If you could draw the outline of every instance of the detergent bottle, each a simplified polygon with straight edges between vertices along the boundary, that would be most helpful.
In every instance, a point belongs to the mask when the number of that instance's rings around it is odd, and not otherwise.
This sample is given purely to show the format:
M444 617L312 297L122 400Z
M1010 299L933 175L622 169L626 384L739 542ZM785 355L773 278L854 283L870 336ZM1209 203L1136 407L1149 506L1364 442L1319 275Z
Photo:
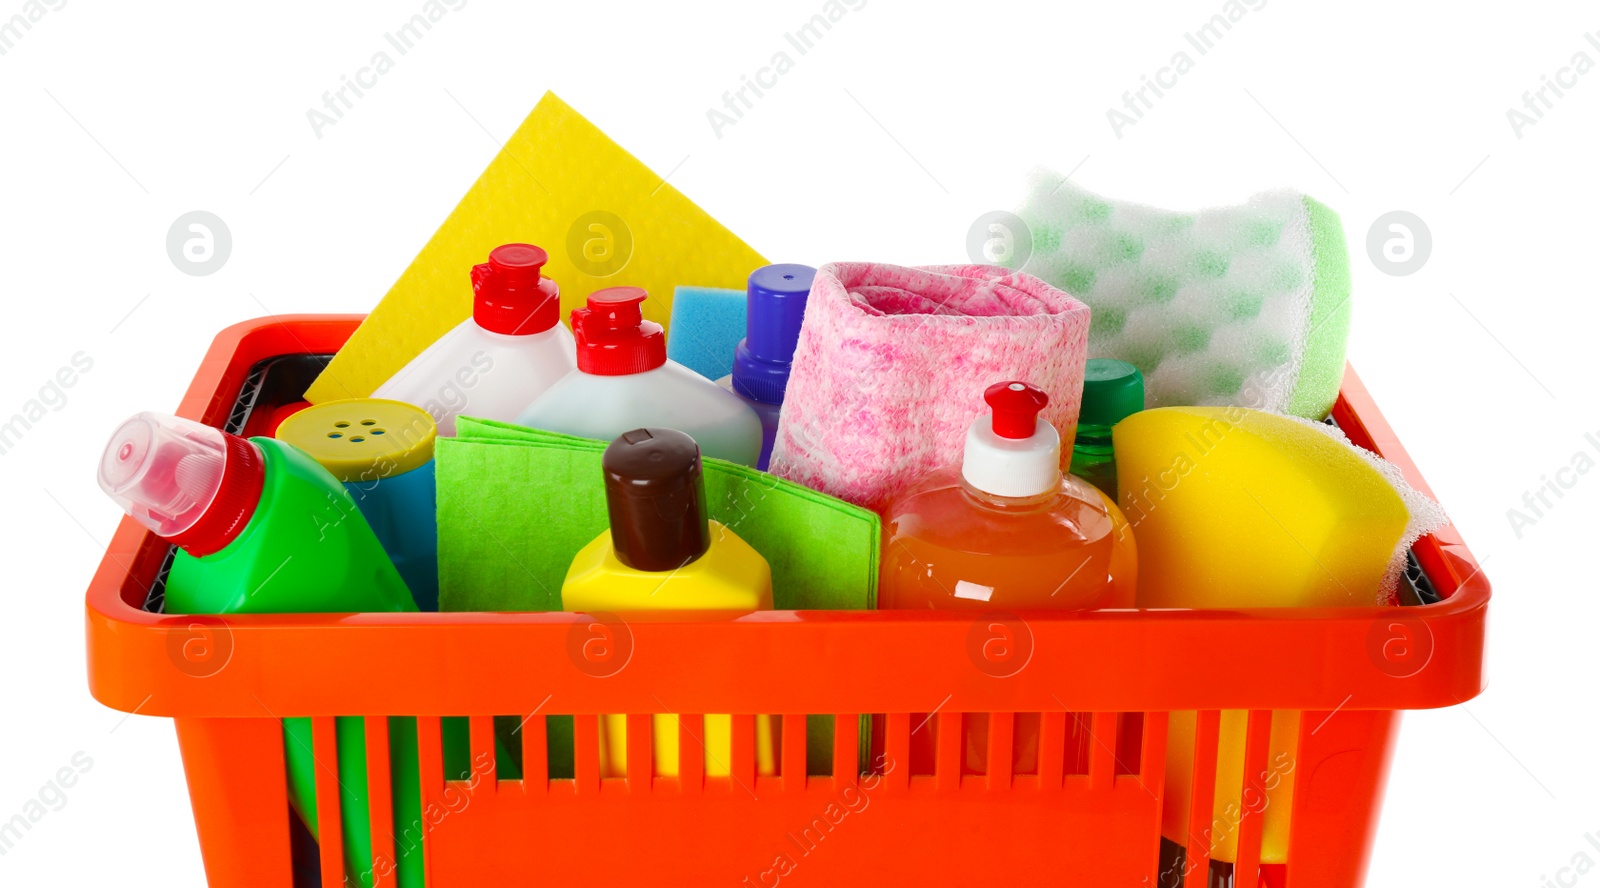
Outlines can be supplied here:
M991 411L975 419L968 430L961 464L936 472L892 498L884 513L884 545L878 604L882 609L937 609L995 613L1047 609L1071 610L1134 606L1136 560L1133 538L1117 506L1089 483L1060 471L1061 435L1039 415L1049 399L1042 390L1023 381L991 384L983 396ZM987 753L987 714L968 714L964 742L966 768L982 773ZM1015 733L1016 763L1025 767L1037 760L1038 727L1019 724ZM931 720L913 736L913 761L932 761L938 726Z
M878 607L985 610L1078 609L1132 606L1133 585L1111 575L1114 550L1132 545L1132 534L1115 532L1122 518L1117 506L1081 478L1060 473L1061 438L1055 428L1037 416L1048 401L1044 391L1023 382L1002 382L988 387L984 397L992 412L979 416L969 428L961 465L936 472L892 499L885 512L885 545Z
M434 466L435 422L421 407L393 400L361 398L329 401L302 409L282 421L272 435L302 450L343 483L423 611L438 611L438 586L436 508Z
M372 397L407 402L426 409L437 424L439 436L455 435L455 418L461 414L509 422L528 402L567 373L574 366L573 337L560 322L559 289L556 282L540 275L548 256L541 247L525 244L506 244L491 250L487 262L472 267L471 282L474 295L473 315L438 339L374 391Z
M124 422L114 434L100 462L99 485L127 514L179 547L166 584L166 611L185 614L308 613L417 610L409 591L345 488L310 456L289 444L269 438L245 439L190 420L143 412Z
M705 455L753 467L758 463L762 446L762 421L740 398L666 357L665 337L661 325L643 319L642 306L648 293L639 287L612 287L589 294L586 307L573 310L572 323L576 340L576 368L528 404L514 420L520 425L608 441L633 428L648 427L674 428L692 437Z
M146 412L131 417L116 430L103 453L98 472L99 485L128 515L178 547L166 582L165 611L171 614L335 613L371 611L417 611L412 596L345 487L302 450L272 438L242 438L187 419ZM335 723L339 750L338 779L343 789L341 827L347 870L357 885L372 885L373 869L363 718L339 717ZM283 718L290 803L314 835L319 835L310 719ZM403 826L420 813L416 760L397 753L392 777L396 823ZM420 885L421 863L419 856L398 866L402 886Z
M616 614L654 610L754 611L772 609L771 573L766 559L730 529L707 517L702 463L697 443L684 432L661 428L639 428L624 433L606 448L602 461L609 527L576 554L561 590L563 611ZM727 776L731 759L731 717L725 714L704 715L705 775ZM600 724L602 776L623 776L627 770L626 716L605 715ZM655 775L676 777L679 765L677 716L658 713L653 720ZM765 776L776 773L774 717L763 715L756 720L757 771Z
M1086 363L1082 400L1069 471L1091 483L1109 498L1115 500L1118 494L1116 465L1114 455L1112 429L1121 420L1144 409L1144 381L1141 373L1134 365L1120 360L1105 358L1091 358Z
M816 273L815 268L797 264L775 264L759 268L750 275L747 284L746 337L736 346L732 374L718 380L718 385L742 398L760 418L763 434L762 447L756 468L767 469L810 289Z

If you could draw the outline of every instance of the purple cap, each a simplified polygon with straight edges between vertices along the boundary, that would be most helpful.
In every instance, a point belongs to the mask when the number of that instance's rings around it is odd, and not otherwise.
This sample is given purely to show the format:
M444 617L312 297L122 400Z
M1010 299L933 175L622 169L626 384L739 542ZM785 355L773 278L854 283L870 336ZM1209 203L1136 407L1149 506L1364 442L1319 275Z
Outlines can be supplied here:
M786 388L808 296L817 269L800 264L777 264L762 267L752 272L748 280L747 335L736 347L732 372L733 390L747 398L769 404L781 404Z

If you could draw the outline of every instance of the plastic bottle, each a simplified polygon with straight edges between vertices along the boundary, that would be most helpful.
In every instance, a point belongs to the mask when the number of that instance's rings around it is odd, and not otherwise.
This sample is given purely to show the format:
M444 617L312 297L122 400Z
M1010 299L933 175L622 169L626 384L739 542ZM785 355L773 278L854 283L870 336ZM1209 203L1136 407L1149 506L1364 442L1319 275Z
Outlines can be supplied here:
M420 611L438 611L436 497L434 466L435 423L422 408L394 400L361 398L325 402L296 412L281 422L273 436L301 449L342 482L410 590Z
M343 483L406 583L420 611L438 611L438 576L435 473L434 466L435 424L427 412L409 403L362 397L306 406L281 421L274 436L303 450ZM441 726L446 779L474 780L468 718L444 715ZM414 717L395 717L404 727L391 729L392 763L397 779L417 780ZM521 742L502 720L496 720L496 754L502 779L513 779L517 763L509 749ZM404 848L398 848L400 871L419 866L414 849L407 861ZM420 830L420 814L402 820ZM309 749L311 738L308 730L303 738Z
M774 264L753 271L747 282L747 336L736 346L732 374L718 380L718 385L742 398L760 418L763 434L762 447L756 468L767 470L807 299L817 269L800 264Z
M438 339L372 393L375 398L398 400L420 406L434 418L440 435L453 437L458 414L509 422L530 401L573 368L573 336L560 324L559 289L555 282L540 275L548 256L542 248L525 244L505 244L492 250L487 262L473 267L471 277L474 299L472 316Z
M884 514L886 540L879 607L985 610L1062 609L1132 606L1132 599L1120 600L1109 573L1113 548L1131 544L1131 535L1119 540L1112 529L1120 510L1085 481L1059 472L1060 436L1051 425L1037 417L1047 398L1040 389L1019 381L990 385L984 395L993 412L977 418L969 429L961 466L941 470L892 499Z
M746 611L772 609L771 570L763 557L732 531L707 517L700 451L692 437L674 429L640 428L623 433L603 452L602 465L610 527L578 552L564 580L561 594L564 611L619 614L656 610ZM731 718L727 715L704 715L705 774L726 777L731 759ZM626 771L626 716L605 715L600 724L602 776L623 776ZM653 718L654 771L657 776L676 776L679 770L677 716L659 713ZM775 733L772 716L757 716L756 733L757 770L762 775L776 774Z
M103 454L98 473L99 486L133 518L178 547L166 584L165 611L173 614L322 613L417 610L410 593L346 489L305 452L271 437L245 439L186 419L145 412L132 417L115 430ZM338 778L343 789L341 827L348 873L361 885L373 884L363 718L337 719ZM309 718L283 718L290 802L314 835L319 836ZM421 815L415 760L397 754L392 780L397 825ZM420 860L401 861L402 884L419 885Z
M760 419L742 400L685 367L667 359L662 326L643 319L641 306L648 294L638 287L615 287L596 291L588 296L587 307L573 310L572 323L576 338L576 368L531 402L514 420L521 425L602 440L612 440L625 431L641 427L675 428L694 438L704 455L755 467L761 451L762 433Z
M881 609L950 609L982 612L1133 607L1136 564L1133 538L1115 504L1087 482L1060 472L1060 437L1055 428L1037 416L1048 401L1044 391L1023 382L1001 382L984 391L992 413L978 417L969 428L961 465L936 472L892 499L884 514L885 541L878 604ZM982 772L987 752L987 714L977 713L966 718L966 768ZM1037 760L1037 727L1017 725L1015 756L1020 763ZM913 736L913 761L931 762L938 726L931 721Z
M166 607L169 612L190 614L309 613L416 610L409 591L345 488L305 452L272 438L244 439L186 419L143 412L124 422L113 435L100 463L99 484L132 517L180 548L167 581Z
M1130 363L1110 358L1094 358L1087 361L1081 408L1069 472L1090 482L1114 501L1117 496L1117 477L1111 429L1124 418L1144 409L1144 382L1140 371Z

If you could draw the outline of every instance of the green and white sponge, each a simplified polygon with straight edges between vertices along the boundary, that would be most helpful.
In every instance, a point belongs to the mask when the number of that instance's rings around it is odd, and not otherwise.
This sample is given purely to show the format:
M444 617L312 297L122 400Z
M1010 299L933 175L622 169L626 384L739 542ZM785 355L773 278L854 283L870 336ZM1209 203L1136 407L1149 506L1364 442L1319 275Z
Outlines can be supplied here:
M1145 376L1147 407L1235 405L1316 419L1330 412L1342 380L1350 314L1351 283L1344 235L1338 215L1316 200L1292 191L1265 192L1240 205L1182 213L1102 198L1044 171L1031 180L1029 196L1018 214L1027 227L1032 246L1021 267L1090 306L1089 356L1115 358L1135 364Z

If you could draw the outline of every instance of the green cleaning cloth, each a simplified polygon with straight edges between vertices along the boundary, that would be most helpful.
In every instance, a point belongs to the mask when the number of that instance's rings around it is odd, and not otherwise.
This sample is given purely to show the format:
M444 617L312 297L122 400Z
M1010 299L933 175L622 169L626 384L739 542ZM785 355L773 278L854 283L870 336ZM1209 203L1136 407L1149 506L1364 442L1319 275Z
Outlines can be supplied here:
M600 465L605 442L461 416L455 438L440 438L435 447L441 611L560 611L560 589L574 554L609 526ZM881 528L876 513L760 471L713 458L703 459L708 512L761 553L771 567L775 608L859 610L875 607ZM808 716L807 773L831 774L833 720L829 714ZM572 777L572 728L570 716L547 718L550 777ZM518 719L496 717L497 739L515 761L501 761L502 776L520 774L520 744L508 729ZM445 732L461 735L445 745L460 758L465 750L465 719L451 718Z

